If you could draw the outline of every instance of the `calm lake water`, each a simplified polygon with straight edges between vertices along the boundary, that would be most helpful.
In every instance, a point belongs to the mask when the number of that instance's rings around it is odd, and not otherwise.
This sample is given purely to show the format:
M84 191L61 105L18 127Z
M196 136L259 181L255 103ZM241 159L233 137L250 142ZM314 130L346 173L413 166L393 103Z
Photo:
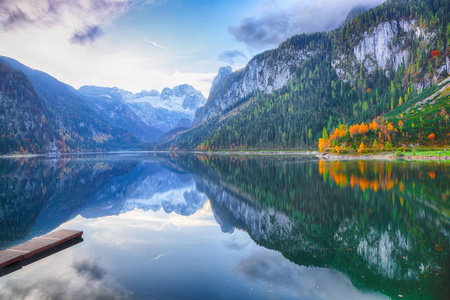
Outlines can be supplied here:
M58 229L84 230L84 241L0 278L0 299L310 299L377 299L394 298L417 299L450 299L450 165L432 162L320 161L313 157L214 156L134 154L77 156L54 159L38 158L17 160L0 158L0 250Z

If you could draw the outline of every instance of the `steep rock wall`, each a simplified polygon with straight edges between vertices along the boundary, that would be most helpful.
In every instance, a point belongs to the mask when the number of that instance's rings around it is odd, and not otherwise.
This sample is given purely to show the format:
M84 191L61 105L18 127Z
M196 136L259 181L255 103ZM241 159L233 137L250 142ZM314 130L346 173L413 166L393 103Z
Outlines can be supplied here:
M206 105L197 112L194 122L194 124L198 124L210 118L218 115L225 109L237 101L255 92L267 93L271 93L285 86L295 75L295 71L303 60L315 54L313 51L286 49L274 50L268 51L252 59L244 69L236 71L228 76L222 76L220 82L216 82L212 89Z

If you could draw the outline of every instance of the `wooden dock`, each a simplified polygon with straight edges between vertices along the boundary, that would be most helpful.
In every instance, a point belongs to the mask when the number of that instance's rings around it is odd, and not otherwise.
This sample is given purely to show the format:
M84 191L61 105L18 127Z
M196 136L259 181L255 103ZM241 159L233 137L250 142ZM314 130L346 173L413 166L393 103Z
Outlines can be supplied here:
M81 237L83 233L82 231L68 230L61 230L39 237L38 237L26 242L8 249L0 251L0 270L19 262L29 260L32 262L38 259L32 259L41 256L39 259L55 252L51 250L58 249L56 252L63 249L65 244L78 240L78 242L82 241Z

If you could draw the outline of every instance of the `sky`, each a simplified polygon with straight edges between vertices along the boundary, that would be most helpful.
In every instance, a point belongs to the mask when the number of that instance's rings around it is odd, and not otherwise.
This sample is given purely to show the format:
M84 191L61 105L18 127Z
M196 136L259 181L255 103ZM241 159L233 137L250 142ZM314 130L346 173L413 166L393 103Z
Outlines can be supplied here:
M380 4L383 0L168 0L0 0L0 55L11 57L32 68L43 71L76 88L86 85L111 87L115 86L134 92L155 89L160 91L165 88L187 83L200 90L207 98L212 81L220 67L230 65L234 70L243 67L256 54L275 47L288 38L296 34L330 30L341 24L350 10L360 4Z

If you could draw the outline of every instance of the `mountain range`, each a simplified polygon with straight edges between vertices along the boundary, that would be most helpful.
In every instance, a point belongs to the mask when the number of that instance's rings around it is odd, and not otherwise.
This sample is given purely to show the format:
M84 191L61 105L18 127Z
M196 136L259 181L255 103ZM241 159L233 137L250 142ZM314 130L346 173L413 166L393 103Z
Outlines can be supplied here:
M137 146L143 142L156 142L161 134L178 127L190 127L195 115L196 110L207 101L200 92L188 85L177 86L172 89L166 88L160 93L155 90L134 93L116 88L110 88L91 86L84 86L77 90L70 86L43 72L28 67L11 58L0 57L0 66L1 70L0 85L0 153L54 153L80 151L102 151Z
M116 88L85 86L77 90L40 71L33 70L10 58L1 57L2 76L0 84L0 126L2 130L0 140L1 153L18 152L46 152L93 151L126 148L199 150L228 149L288 149L309 148L315 145L325 130L329 132L341 125L359 124L386 115L409 100L422 98L417 95L445 79L450 72L450 3L445 0L390 0L376 7L355 7L341 27L331 31L293 36L275 49L266 51L253 57L244 68L233 71L230 67L222 67L212 83L208 99L190 85L180 85L172 89L166 88L160 93L155 90L134 93ZM437 117L430 113L424 123L439 131L438 138L445 139L448 133L445 128L448 106L444 95L442 110ZM416 127L416 135L422 137L429 133ZM391 141L399 145L404 141L398 138Z

